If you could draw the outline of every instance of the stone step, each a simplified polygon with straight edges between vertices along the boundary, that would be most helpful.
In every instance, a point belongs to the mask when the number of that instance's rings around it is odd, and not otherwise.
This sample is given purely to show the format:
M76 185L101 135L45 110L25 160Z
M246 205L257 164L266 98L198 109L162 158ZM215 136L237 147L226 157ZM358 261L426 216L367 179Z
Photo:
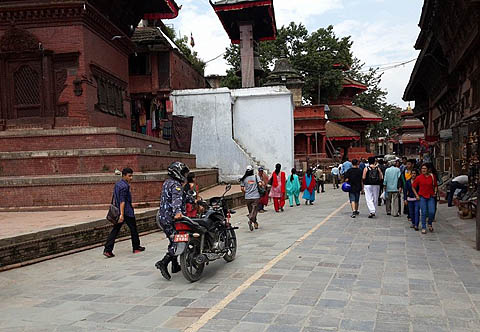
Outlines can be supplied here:
M154 149L162 151L170 151L169 142L162 139L152 137L118 128L110 127L99 128L97 127L80 127L76 128L52 129L34 129L12 130L0 131L0 144L2 152L29 151L57 150L68 149L84 149L107 148L146 148L150 146Z
M116 169L122 170L125 167L129 167L136 171L144 172L165 170L173 161L180 161L185 163L190 168L196 168L196 160L195 155L184 153L170 152L146 148L134 148L107 148L85 149L71 149L36 151L4 152L0 152L0 176L59 175L97 173L112 173Z
M0 211L64 210L79 209L93 209L108 206L111 202L113 186L121 177L112 173L108 174L97 173L93 174L34 176L0 177ZM146 207L152 204L158 204L161 193L162 184L168 178L166 170L158 172L134 172L133 180L131 187L133 203ZM218 169L192 169L196 174L196 180L201 188L210 187L218 183Z

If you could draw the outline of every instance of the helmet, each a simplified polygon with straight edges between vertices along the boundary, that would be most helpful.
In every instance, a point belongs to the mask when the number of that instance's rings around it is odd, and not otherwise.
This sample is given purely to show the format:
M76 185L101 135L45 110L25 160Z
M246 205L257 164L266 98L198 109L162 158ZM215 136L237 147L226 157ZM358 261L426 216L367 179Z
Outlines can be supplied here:
M345 182L342 185L342 191L346 192L350 192L351 190L351 185L349 183Z
M168 174L170 177L179 181L182 183L186 181L186 177L190 170L189 170L188 166L181 162L176 161L178 162L173 162L168 168Z

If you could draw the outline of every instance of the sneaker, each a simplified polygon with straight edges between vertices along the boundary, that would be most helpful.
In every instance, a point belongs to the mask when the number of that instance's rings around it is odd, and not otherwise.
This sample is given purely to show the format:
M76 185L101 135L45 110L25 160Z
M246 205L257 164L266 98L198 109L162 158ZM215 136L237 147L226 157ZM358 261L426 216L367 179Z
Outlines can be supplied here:
M368 218L372 218L376 215L374 213L370 213L368 217Z
M388 216L391 216L391 213L387 213Z
M258 222L254 222L254 228L257 229L259 228Z
M135 249L133 249L133 252L134 254L139 253L145 251L145 247L140 246Z
M279 209L281 210L279 211L284 212L284 208L283 207Z
M414 230L415 228L415 231L419 231L419 228L415 226Z
M114 252L109 251L105 251L104 250L103 255L108 258L112 258L116 256L112 253Z
M357 210L356 212L355 210L355 214L358 215L361 213Z
M421 233L423 234L427 234L427 233L426 229L422 229Z
M351 218L356 218L356 213L354 212L352 212Z
M254 229L253 225L251 221L248 221L248 224L250 231L253 231Z

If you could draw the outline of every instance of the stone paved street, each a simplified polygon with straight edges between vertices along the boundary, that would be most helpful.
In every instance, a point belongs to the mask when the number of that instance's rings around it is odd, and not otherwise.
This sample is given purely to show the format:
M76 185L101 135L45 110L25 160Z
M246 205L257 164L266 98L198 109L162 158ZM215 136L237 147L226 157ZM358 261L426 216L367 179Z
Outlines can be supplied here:
M315 206L287 207L285 213L275 214L270 206L267 213L259 215L260 230L250 233L246 226L246 209L239 209L233 221L242 227L238 230L239 248L236 261L228 264L221 260L207 266L202 280L193 284L187 282L180 273L169 282L165 281L153 265L162 256L167 243L160 232L141 238L148 251L133 256L129 241L117 244L114 259L103 259L99 248L9 271L0 274L0 331L175 331L218 331L292 332L347 331L480 331L480 254L473 249L473 243L448 223L451 218L451 210L444 214L445 206L441 206L434 232L423 236L409 228L405 218L386 217L383 206L375 220L367 219L363 195L360 206L361 216L351 220L348 205L330 215L346 202L346 194L328 188L327 194L321 195Z

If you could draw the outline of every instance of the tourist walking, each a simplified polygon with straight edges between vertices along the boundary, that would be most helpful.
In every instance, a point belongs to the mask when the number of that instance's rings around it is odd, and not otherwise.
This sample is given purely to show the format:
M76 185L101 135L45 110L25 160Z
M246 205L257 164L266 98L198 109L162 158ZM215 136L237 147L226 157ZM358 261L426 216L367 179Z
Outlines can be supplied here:
M259 187L264 185L261 180L258 176L254 175L254 171L253 167L249 165L246 169L244 176L240 179L241 185L241 191L245 194L245 198L249 214L248 217L248 225L251 232L255 229L253 228L258 229L257 215L258 209L258 202L260 198Z
M460 189L460 196L467 192L468 188L468 182L469 180L467 175L461 175L452 179L449 190L448 197L448 207L454 206L453 205L453 200L456 190Z
M384 176L384 181L386 204L386 211L387 215L392 215L392 211L394 217L399 217L399 204L401 188L399 189L400 182L399 181L401 174L399 162L395 162L395 164L387 169Z
M141 246L135 218L134 210L132 204L132 198L130 190L130 184L133 178L133 170L130 168L124 168L122 171L122 179L115 184L112 202L120 211L120 216L118 222L113 227L107 239L104 249L103 255L108 258L114 257L113 250L116 238L123 224L126 223L130 230L131 235L132 249L133 253L138 253L144 251L146 248Z
M418 175L418 171L412 168L409 172L409 177L405 184L404 189L404 200L407 204L408 209L409 211L408 215L410 216L411 226L409 226L417 231L419 230L420 210L420 204L417 198L413 189L413 183Z
M265 208L268 204L269 198L269 192L267 186L268 180L268 176L263 167L259 167L258 170L258 175L260 179L264 185L266 190L264 195L260 197L258 205L258 213L262 213L266 212Z
M420 202L420 206L422 226L422 234L426 234L427 219L428 217L428 227L431 232L433 232L432 222L434 218L435 212L435 198L437 194L438 189L437 182L434 175L431 172L431 171L425 163L421 168L421 174L417 176L413 183L412 187L416 197Z
M385 174L385 172L388 167L388 166L384 160L383 159L379 159L381 160L378 160L378 166L382 173L383 174ZM382 204L382 199L381 197L384 192L384 187L383 180L380 185L379 197L378 202L378 206L381 206Z
M315 179L312 168L308 168L308 169L302 180L302 184L303 196L302 198L305 199L305 204L308 205L312 205L315 200L315 190L316 186Z
M376 162L374 157L368 157L369 166L364 169L362 179L363 179L365 195L366 202L369 212L368 218L373 218L376 214L376 206L378 202L379 195L380 189L380 184L383 183L383 174Z
M351 163L347 157L342 165L341 175L345 175L347 171L351 168L352 168L352 161Z
M334 165L334 166L331 171L331 172L333 179L333 187L334 189L338 189L339 187L339 170L338 165Z
M411 179L412 173L414 169L415 165L415 160L411 159L410 159L408 160L407 161L406 166L404 170L401 175L401 181L403 188L404 193L405 191L407 181ZM408 216L407 217L409 221L413 221L410 215L410 211L407 200L405 198L404 200L404 214ZM401 196L405 197L405 194ZM417 174L418 176L418 171Z
M300 204L299 196L301 187L299 179L295 168L293 168L292 167L291 174L288 178L286 184L286 190L289 200L290 207L293 207L294 201L297 206L301 205Z
M352 166L345 174L345 181L350 185L349 200L351 204L352 212L351 218L355 218L359 213L359 206L360 194L363 189L363 179L362 181L363 173L361 169L360 171L359 165L359 161L356 159L352 159Z
M175 233L175 221L182 219L185 213L186 197L183 192L183 185L186 181L189 170L188 166L181 162L173 162L167 169L168 173L168 177L163 184L159 210L158 210L156 219L157 223L162 230L169 241L167 252L163 258L154 265L159 270L165 279L170 280L171 276L168 270L168 264L172 262L171 273L177 273L182 270L175 254L176 248L176 244L173 240Z
M273 199L274 203L274 208L276 212L283 212L285 203L286 183L286 179L285 172L281 171L281 164L276 164L275 170L270 177L269 182L268 182L271 186L269 197Z
M323 169L319 166L321 165L317 165L317 167L315 171L316 189L317 193L320 193L320 188L321 186L321 191L322 193L325 192L324 186L325 180L325 175Z

